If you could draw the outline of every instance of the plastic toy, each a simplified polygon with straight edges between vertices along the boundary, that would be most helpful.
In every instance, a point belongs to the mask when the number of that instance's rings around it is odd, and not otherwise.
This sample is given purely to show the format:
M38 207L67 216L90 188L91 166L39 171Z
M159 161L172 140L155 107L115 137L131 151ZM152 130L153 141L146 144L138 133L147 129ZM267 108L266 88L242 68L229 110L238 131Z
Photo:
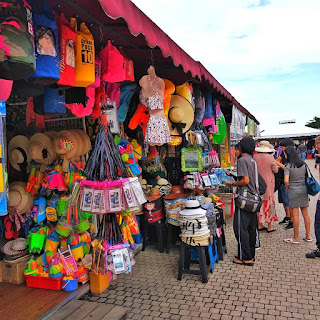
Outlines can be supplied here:
M35 168L31 168L31 169L28 180L27 185L25 190L26 192L32 194L30 195L34 195L39 191L41 184L42 176L41 171Z
M63 275L65 272L63 264L56 254L55 256L53 256L50 262L49 273L50 277L53 278L57 278L63 276Z
M88 230L90 227L89 221L83 213L81 211L78 215L78 208L76 207L74 208L75 218L76 223L74 226L74 230L79 234L80 234Z
M46 213L46 217L48 221L52 221L53 222L57 221L57 212L55 208L51 207L47 207L45 211Z
M55 253L51 251L46 251L48 252L45 252L36 260L40 262L37 263L42 266L49 267L50 263L52 259L55 255Z
M67 191L67 187L64 181L64 175L62 171L62 167L60 166L56 166L54 170L50 172L47 176L48 186L51 190L57 189L60 191Z
M137 159L135 158L133 150L130 143L126 140L122 139L120 139L116 137L115 139L116 145L117 143L117 148L121 156L121 158L124 163L126 167L128 167L133 175L140 175L142 171L142 170L138 163L137 164Z
M71 276L67 277L64 277L62 280L63 285L62 288L64 291L68 292L72 291L77 290L78 286L78 277L74 278Z
M71 252L70 247L68 244L68 248L64 251L60 251L62 250L58 249L59 255L59 257L62 263L64 268L67 275L71 275L77 272L78 270L76 262Z
M68 205L67 197L63 196L65 197L62 197L58 200L56 204L56 208L58 216L61 216L67 213Z
M46 233L47 227L43 227L39 228L35 228L31 229L28 236L27 243L29 246L29 253L36 253L40 254L44 246L44 242L46 237Z
M35 222L39 224L45 220L46 216L46 211L45 213L46 205L46 201L44 197L40 197L39 199L34 201L34 203L35 207L34 207L33 211L35 211L35 213L34 218L33 218Z
M38 265L36 260L32 259L30 260L29 260L27 268L24 272L24 275L35 276L37 276L39 274L39 270Z
M80 235L82 242L83 246L83 250L84 254L85 255L89 254L90 250L91 237L89 232L86 231L80 234Z
M59 235L53 228L52 230L48 229L47 232L47 236L45 246L45 252L51 251L52 252L57 252L57 249L59 245L60 241Z
M81 262L78 267L78 280L81 284L85 284L89 279L89 276L88 269L84 267L84 266Z
M70 209L68 209L67 212L67 217L61 217L57 225L56 231L60 236L64 237L68 237L72 231L73 228L71 224L70 223Z

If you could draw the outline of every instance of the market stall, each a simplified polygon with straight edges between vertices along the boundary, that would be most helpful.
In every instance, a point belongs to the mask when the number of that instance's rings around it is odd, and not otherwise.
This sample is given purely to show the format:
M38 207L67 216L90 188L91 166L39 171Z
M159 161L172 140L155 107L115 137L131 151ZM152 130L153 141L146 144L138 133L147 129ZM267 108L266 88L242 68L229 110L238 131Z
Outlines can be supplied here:
M223 202L216 194L225 190L224 181L231 179L225 172L231 165L228 115L222 112L235 100L208 72L200 63L194 61L129 1L90 2L86 1L31 1L9 0L1 3L0 26L0 101L0 139L2 160L0 170L1 271L0 281L19 284L26 281L27 287L69 291L90 280L91 292L99 294L120 274L134 271L134 248L139 245L156 242L161 253L178 239L190 246L215 247L221 260L225 249ZM201 225L196 225L193 213L183 215L187 200L197 202L201 209ZM134 19L123 12L124 19L117 16L125 4L132 7L132 14L142 25L134 25ZM157 48L146 50L140 48L144 45L154 46L151 39L158 39ZM153 227L157 232L149 232Z

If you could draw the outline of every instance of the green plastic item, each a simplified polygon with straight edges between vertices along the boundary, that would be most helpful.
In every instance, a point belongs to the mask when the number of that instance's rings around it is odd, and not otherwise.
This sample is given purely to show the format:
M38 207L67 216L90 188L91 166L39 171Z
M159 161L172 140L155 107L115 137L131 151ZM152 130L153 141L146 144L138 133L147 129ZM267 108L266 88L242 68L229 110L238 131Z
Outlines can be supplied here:
M40 254L42 250L44 247L44 245L46 237L46 232L48 228L49 227L42 227L37 230L35 229L30 230L28 238L29 249L29 253L36 253Z
M212 143L215 144L221 144L224 140L226 136L227 129L226 126L226 122L223 113L221 112L219 116L216 120L216 124L218 128L218 130L213 136Z

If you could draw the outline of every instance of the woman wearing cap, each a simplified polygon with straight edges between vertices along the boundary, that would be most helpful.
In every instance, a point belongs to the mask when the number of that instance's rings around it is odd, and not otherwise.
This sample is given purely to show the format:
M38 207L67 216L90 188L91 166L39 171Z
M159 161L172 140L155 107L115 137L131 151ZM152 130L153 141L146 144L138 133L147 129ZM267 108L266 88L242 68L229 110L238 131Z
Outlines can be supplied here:
M257 153L253 157L257 164L258 170L261 175L264 179L267 185L267 189L264 195L261 196L262 201L263 201L261 209L258 215L258 230L261 231L266 229L268 233L276 231L276 229L272 227L272 222L278 221L275 208L274 190L275 184L275 180L274 173L278 173L278 167L274 158L272 154L275 152L271 144L267 141L261 141L256 149ZM265 228L264 224L269 225Z
M306 234L303 240L310 242L312 241L310 234L310 219L308 211L309 204L309 200L306 183L305 181L306 177L306 166L305 162L301 159L298 153L294 147L290 146L285 149L284 153L286 157L288 162L285 167L284 172L284 182L287 190L289 194L289 206L292 211L293 219L293 228L294 232L293 237L284 239L285 242L295 244L299 244L299 207L301 211L304 219Z

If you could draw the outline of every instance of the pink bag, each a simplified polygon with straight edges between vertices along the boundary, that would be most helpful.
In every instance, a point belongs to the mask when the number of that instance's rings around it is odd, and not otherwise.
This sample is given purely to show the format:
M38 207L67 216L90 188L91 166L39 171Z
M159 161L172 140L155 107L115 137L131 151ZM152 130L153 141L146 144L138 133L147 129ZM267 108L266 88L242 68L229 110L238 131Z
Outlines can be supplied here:
M102 65L102 77L104 81L113 83L117 82L121 82L125 80L126 76L124 66L124 59L122 55L115 46L113 46L109 40L107 45L100 53L100 57Z
M0 101L5 101L9 98L11 91L13 83L14 82L10 80L0 79Z
M96 88L100 86L101 72L101 61L96 55L95 62L95 82L93 84L88 87L90 88Z

